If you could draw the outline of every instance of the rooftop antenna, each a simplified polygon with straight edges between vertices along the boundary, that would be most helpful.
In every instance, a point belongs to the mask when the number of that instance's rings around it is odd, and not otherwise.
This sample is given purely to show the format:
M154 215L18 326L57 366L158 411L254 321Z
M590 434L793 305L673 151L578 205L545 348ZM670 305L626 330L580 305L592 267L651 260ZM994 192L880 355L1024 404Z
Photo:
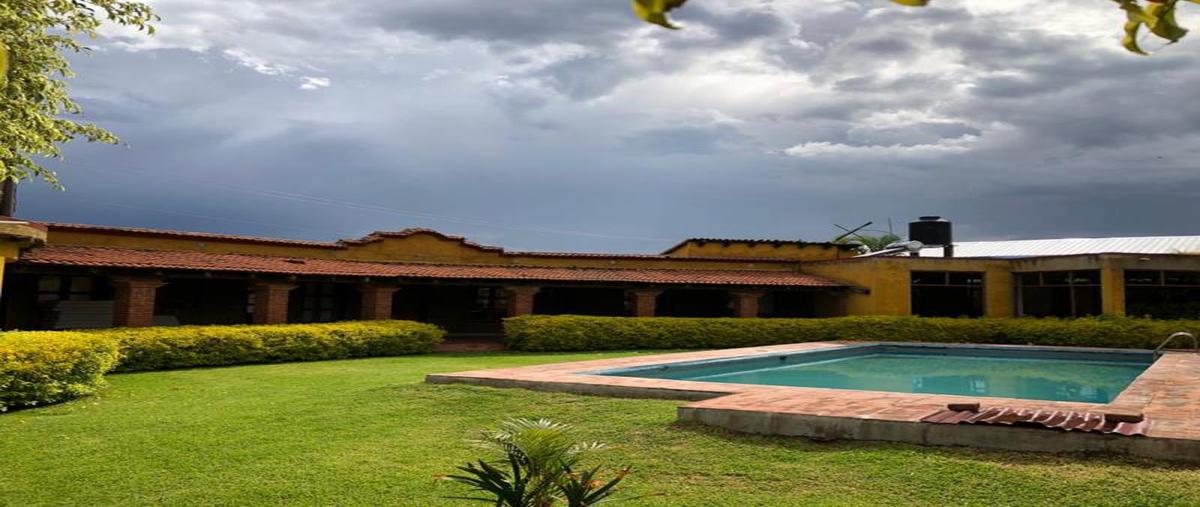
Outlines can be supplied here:
M865 223L853 229L849 229L836 223L832 225L834 225L845 232L832 240L833 243L836 243L844 239L873 224L872 220Z

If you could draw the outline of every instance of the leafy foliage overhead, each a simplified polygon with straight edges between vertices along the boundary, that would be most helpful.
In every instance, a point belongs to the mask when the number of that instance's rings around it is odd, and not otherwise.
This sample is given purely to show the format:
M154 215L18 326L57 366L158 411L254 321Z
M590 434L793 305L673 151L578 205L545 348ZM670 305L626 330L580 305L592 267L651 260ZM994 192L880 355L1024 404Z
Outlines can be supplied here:
M1127 20L1124 26L1125 35L1121 44L1129 51L1140 54L1147 54L1139 45L1138 39L1144 26L1153 35L1172 43L1177 42L1188 32L1178 24L1176 17L1177 4L1182 1L1200 4L1200 0L1114 0L1126 14ZM631 0L634 13L644 21L672 29L679 28L668 19L668 14L671 10L681 7L688 0ZM927 5L930 0L891 0L895 3L907 6L919 7Z
M36 158L61 158L59 145L76 138L113 143L117 140L113 134L95 125L77 122L69 118L82 110L67 94L66 79L74 76L63 53L87 51L80 38L95 38L102 22L113 22L153 34L153 24L158 18L145 3L121 0L3 0L0 4L0 112L0 180L40 178L56 186L58 182L53 172L43 167Z
M7 81L8 61L8 55L7 46L0 41L0 90L5 86Z

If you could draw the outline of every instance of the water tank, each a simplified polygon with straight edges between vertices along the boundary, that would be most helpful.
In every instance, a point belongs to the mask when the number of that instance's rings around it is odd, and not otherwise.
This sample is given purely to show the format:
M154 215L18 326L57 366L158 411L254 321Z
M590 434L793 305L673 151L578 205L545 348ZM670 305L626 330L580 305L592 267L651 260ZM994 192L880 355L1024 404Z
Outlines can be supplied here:
M927 246L942 246L947 257L953 256L953 242L951 222L938 216L922 216L918 220L909 223L909 240L919 241Z

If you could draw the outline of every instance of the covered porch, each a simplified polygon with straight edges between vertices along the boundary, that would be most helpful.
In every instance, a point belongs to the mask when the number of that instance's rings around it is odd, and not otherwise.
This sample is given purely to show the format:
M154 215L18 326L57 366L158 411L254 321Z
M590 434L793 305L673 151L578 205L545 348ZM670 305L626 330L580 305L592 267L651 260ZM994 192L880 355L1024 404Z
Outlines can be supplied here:
M66 329L171 325L312 323L352 320L400 319L434 323L459 336L499 335L503 317L534 314L563 314L608 316L749 317L832 317L845 290L838 288L805 288L662 286L524 281L520 285L502 280L424 280L326 276L276 276L249 274L27 266L16 266L6 274L2 316L5 329Z
M567 314L613 316L764 317L819 317L844 315L845 297L855 288L831 280L792 271L619 268L566 268L501 265L448 265L352 261L197 252L132 250L94 247L44 247L26 251L5 273L1 315L4 329L65 329L175 325L308 323L353 320L405 319L437 324L455 336L500 336L503 317L535 314Z

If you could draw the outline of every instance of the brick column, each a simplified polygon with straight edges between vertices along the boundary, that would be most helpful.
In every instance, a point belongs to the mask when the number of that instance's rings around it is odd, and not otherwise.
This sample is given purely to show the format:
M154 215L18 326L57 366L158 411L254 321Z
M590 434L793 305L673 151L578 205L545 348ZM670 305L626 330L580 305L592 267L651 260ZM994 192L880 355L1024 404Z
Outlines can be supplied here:
M638 317L652 317L656 315L657 298L662 292L662 290L654 289L635 289L627 291L630 295L632 304L633 316Z
M387 320L392 319L393 295L400 287L395 285L373 284L361 284L359 290L361 294L361 308L360 319L365 320Z
M734 291L729 293L733 300L734 312L735 317L744 318L751 318L758 317L759 311L759 301L766 293L759 291Z
M534 296L540 291L540 287L530 286L513 286L504 288L507 294L507 316L511 316L529 315L533 313L534 303Z
M114 292L113 327L144 327L153 325L156 289L166 284L161 279L149 277L114 277L110 279Z
M287 324L289 292L298 286L294 284L273 282L264 282L252 285L251 289L255 295L253 319L253 324Z

